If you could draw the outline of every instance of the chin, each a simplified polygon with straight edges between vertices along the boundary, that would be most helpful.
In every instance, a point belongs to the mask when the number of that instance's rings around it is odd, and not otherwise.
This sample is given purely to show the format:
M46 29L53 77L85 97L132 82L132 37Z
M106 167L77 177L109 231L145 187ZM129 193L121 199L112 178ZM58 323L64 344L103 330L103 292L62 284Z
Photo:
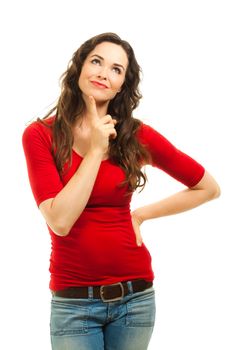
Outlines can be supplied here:
M108 105L110 101L109 99L105 99L95 98L94 96L96 103L96 104L100 105L104 105L107 104Z
M96 102L101 103L105 103L109 102L112 98L115 98L111 96L106 96L106 94L102 93L91 93L90 91L89 95L92 95L94 98Z

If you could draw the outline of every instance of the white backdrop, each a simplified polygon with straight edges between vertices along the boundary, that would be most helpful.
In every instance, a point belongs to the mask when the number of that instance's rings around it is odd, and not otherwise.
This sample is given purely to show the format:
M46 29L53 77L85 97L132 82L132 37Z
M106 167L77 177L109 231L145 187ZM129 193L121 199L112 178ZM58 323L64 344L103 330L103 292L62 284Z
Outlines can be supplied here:
M232 99L233 87L233 58L232 37L233 31L231 1L223 0L202 0L116 1L109 0L81 2L72 0L58 1L10 0L0 7L1 45L1 148L1 265L1 341L5 349L50 350L49 327L50 305L50 293L48 289L50 242L45 224L35 205L29 186L21 143L21 136L26 123L31 119L42 115L59 94L58 78L65 71L69 59L82 42L92 36L107 31L113 31L131 43L144 73L141 88L144 98L134 115L158 130L177 146L203 164L220 184L223 193L219 199L184 214L148 221L142 224L143 238L152 255L155 278L157 311L155 328L149 349L164 350L173 349L186 350L233 349L232 328L233 324L232 239L232 130L229 123L233 113ZM183 188L180 184L157 169L149 167L146 171L150 181L143 192L133 197L132 208L158 200Z

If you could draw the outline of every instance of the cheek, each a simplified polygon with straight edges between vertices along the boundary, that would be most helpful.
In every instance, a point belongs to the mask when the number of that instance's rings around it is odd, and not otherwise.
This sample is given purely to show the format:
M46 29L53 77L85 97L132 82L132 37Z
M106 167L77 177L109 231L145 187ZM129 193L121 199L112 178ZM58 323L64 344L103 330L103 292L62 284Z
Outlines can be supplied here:
M115 90L119 90L123 84L125 79L123 77L119 76L115 77L113 77L112 80L112 86Z
M84 64L82 69L81 72L80 76L80 80L85 79L87 79L96 73L97 70L95 66L91 65L90 67L90 65L86 65Z
M81 83L81 86L86 74L85 68L83 65L83 67L80 74L78 82L79 86Z
M83 67L83 68L80 75L78 82L78 84L81 90L84 89L87 83L87 82L94 73L93 72L90 68L86 69L86 67Z

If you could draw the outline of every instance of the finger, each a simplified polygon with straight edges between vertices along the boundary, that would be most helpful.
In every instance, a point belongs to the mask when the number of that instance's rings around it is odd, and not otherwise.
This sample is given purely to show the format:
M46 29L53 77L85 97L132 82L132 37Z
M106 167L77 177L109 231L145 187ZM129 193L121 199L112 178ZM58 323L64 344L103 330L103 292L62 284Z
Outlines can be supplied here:
M109 135L109 139L115 139L117 137L117 133L112 123L108 123L110 124L105 124L105 129L106 131Z
M97 108L96 106L96 102L93 96L88 96L88 105L87 107L91 115L96 117L97 116L98 116Z
M115 125L119 122L117 120L113 119L112 118L109 122L115 127Z
M97 118L99 119L98 113L97 111L96 102L93 96L87 96L87 98L85 100L86 106L88 113L93 119L97 119Z
M142 237L140 231L141 230L136 229L136 241L138 246L141 246L142 244Z
M108 114L106 115L101 118L101 122L104 124L109 124L116 125L117 121L113 119L112 119L111 115Z
M111 139L115 139L117 137L117 133L116 130L113 130L110 134L109 138Z
M138 223L133 219L132 222L136 238L137 245L140 246L141 246L143 241L142 238L139 227Z

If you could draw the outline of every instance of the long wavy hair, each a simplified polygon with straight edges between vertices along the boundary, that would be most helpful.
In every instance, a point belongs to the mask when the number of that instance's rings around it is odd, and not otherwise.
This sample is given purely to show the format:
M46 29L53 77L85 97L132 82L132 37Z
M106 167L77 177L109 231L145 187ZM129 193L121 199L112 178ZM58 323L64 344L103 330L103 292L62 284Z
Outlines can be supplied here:
M121 167L125 171L126 179L119 185L122 186L128 184L128 192L131 193L139 187L142 191L147 180L146 174L141 169L144 160L148 161L150 157L149 153L144 146L139 143L135 134L142 122L132 116L133 110L137 107L142 96L139 90L139 86L141 69L136 60L133 49L127 41L122 40L119 36L114 33L104 33L93 37L83 43L77 51L73 55L68 65L67 69L62 75L60 79L61 83L61 93L56 106L51 109L41 121L46 123L45 119L55 112L54 121L52 125L53 141L52 149L56 165L60 175L64 170L65 163L71 164L73 141L72 127L85 110L85 103L82 97L82 92L77 83L85 60L89 53L99 44L103 42L110 42L121 46L126 52L128 59L128 65L124 82L119 93L109 102L107 113L113 116L118 122L115 127L117 134L116 139L110 139L108 152L110 160Z

